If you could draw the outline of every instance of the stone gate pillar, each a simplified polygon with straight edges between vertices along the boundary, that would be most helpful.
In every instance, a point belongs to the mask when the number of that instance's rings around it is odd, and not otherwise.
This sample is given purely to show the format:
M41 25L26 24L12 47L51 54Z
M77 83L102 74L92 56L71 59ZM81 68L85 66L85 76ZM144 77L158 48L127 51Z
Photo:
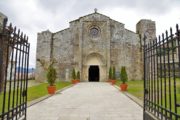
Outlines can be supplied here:
M2 34L3 30L3 25L4 19L8 19L7 18L4 14L0 13L0 44L1 42L0 47L0 92L4 91L3 90L4 78L5 70L4 70L6 63L5 64L6 60L6 54L3 53L7 53L3 50L6 50L7 46L6 48L5 45L7 43L4 42Z

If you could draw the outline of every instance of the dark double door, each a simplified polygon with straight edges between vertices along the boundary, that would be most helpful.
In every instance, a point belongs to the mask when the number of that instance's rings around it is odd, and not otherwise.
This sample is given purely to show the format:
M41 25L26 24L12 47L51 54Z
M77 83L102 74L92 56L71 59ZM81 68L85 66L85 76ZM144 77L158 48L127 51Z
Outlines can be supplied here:
M89 79L88 77L89 81L90 82L98 82L100 77L99 72L99 66L95 66L97 65L93 66L90 66L89 71Z

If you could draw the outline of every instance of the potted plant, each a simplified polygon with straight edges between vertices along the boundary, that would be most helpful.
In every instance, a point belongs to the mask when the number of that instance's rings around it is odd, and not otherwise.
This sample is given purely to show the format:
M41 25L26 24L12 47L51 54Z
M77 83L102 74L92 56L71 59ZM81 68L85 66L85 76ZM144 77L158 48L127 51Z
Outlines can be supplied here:
M49 84L48 88L47 86L48 92L50 94L55 94L56 88L55 83L57 72L56 74L56 70L51 64L48 69L47 76L47 80Z
M57 76L55 75L57 75L56 70L53 66L54 63L56 63L56 60L54 59L49 60L51 61L47 61L43 59L37 59L41 65L43 69L44 69L47 74L46 75L47 81L49 84L47 88L49 94L54 94L56 90L55 81Z
M113 86L116 82L116 72L115 67L113 67L112 72L112 78L111 83Z
M71 80L73 84L76 84L77 82L76 77L76 73L74 68L73 68L72 73L71 77L72 75L72 80Z
M126 91L128 86L126 83L128 79L128 77L126 72L126 68L123 66L121 69L120 78L122 82L122 84L120 86L121 91Z
M111 82L112 76L112 67L110 67L109 70L109 77L108 82Z
M80 72L78 70L76 77L78 79L76 79L79 84L80 80Z

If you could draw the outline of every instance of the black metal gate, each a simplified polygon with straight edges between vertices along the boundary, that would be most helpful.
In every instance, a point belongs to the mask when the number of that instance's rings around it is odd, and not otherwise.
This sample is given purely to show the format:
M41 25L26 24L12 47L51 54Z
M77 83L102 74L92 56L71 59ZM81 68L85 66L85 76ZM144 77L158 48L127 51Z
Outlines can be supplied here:
M157 38L153 40L148 40L145 35L144 44L144 120L152 120L156 119L167 120L180 120L180 31L177 24L176 29L176 31L173 35L172 29L171 27L169 32L167 31L163 34Z
M22 119L26 119L27 98L27 97L28 74L29 54L30 43L29 45L28 41L28 37L14 27L13 28L11 24L7 26L7 19L4 19L3 27L0 31L0 120Z

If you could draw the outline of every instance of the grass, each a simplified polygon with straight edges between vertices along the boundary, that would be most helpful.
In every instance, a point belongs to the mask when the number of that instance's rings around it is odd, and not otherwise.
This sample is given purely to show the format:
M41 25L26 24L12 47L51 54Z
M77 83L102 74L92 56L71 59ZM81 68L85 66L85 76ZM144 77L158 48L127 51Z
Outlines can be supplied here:
M48 83L42 83L42 84L35 86L29 87L28 90L28 101L31 101L35 99L39 98L48 94L47 89ZM71 84L70 82L57 82L56 85L56 87L58 90L63 88Z
M128 81L128 88L127 92L135 96L141 100L143 100L143 81L141 80L135 80L133 81ZM120 86L121 82L119 79L116 83L117 86Z
M144 92L143 84L144 84L143 80L135 80L133 81L128 81L128 88L127 92L136 97L140 99L141 100L143 100L143 90ZM177 91L176 93L177 97L177 101L179 105L180 103L180 79L177 78L176 81L176 85ZM174 99L173 94L174 96L174 91L173 80L171 80L171 98L172 103L171 105L173 113L174 111ZM163 96L161 97L163 97L162 102L162 106L165 107L165 97L164 93L165 89L164 84L165 80L163 78L162 80L163 84L162 85L163 87L162 88L163 94L162 92ZM169 90L167 86L166 89L166 94L167 104L167 108L170 108L169 97L169 93L170 95ZM122 83L119 81L117 81L116 85L118 86ZM178 108L178 114L180 114L180 108ZM160 98L159 101L161 101ZM168 86L168 84L166 85ZM168 82L168 79L167 80ZM157 92L158 94L158 91Z
M35 86L29 87L28 88L28 92L27 101L29 102L38 98L42 97L46 95L48 95L47 89L48 83L42 83L40 84ZM61 89L67 86L71 85L71 83L69 82L64 82L60 81L62 82L57 82L56 85L57 90ZM0 97L0 115L2 112L3 99L3 95L1 92ZM13 103L12 98L12 91L11 93L11 97L10 102L12 107L12 101ZM8 100L8 93L6 93L6 100ZM6 104L6 110L7 112L8 105L7 101ZM15 95L15 104L16 102L16 96L18 95ZM16 90L15 93L17 92ZM20 104L19 102L18 104Z

